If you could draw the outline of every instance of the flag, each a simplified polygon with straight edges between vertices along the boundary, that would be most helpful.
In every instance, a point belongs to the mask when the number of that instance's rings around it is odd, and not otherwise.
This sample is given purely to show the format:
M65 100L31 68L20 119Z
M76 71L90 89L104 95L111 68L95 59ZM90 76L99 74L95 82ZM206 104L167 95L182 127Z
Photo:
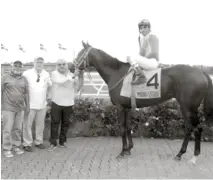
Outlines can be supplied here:
M46 51L46 52L48 51L44 48L43 44L40 44L40 50Z
M24 54L26 52L20 44L19 46L19 50L23 52Z
M1 44L1 50L9 51L8 50L8 49L3 46L5 45Z
M62 50L67 50L67 48L64 48L59 42L58 44L58 48Z

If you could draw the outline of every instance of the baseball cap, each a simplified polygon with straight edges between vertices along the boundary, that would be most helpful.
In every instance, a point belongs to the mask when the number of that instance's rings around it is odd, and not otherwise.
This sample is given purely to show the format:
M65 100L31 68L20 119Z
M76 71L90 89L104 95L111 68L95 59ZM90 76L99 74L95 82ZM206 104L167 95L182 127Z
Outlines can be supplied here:
M23 63L21 61L17 60L15 61L14 61L13 65L16 64L23 65Z

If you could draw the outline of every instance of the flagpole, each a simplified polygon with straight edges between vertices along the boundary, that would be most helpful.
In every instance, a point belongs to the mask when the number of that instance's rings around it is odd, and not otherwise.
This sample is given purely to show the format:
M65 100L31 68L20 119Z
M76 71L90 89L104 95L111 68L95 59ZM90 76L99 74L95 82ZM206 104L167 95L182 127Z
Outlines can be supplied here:
M5 45L1 44L1 51L4 50L3 54L3 58L2 56L1 61L2 61L4 57L6 52L5 51L9 52L8 51L8 49L3 46Z

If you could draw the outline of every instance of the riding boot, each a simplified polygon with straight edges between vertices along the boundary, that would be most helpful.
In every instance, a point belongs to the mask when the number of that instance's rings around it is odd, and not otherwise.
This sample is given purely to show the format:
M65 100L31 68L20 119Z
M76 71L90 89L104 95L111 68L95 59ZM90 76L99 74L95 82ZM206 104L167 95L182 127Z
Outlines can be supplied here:
M146 83L147 80L143 71L140 67L136 67L135 69L134 67L135 74L135 78L132 82L131 84L135 85L138 84L142 84Z

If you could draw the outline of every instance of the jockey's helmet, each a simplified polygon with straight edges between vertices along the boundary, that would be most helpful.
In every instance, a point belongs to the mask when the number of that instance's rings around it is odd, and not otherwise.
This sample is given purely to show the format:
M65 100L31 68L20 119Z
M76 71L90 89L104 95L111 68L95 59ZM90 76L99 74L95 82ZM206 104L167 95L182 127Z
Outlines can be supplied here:
M148 26L150 29L151 25L150 22L146 19L141 20L138 24L138 26L139 30L141 26Z

